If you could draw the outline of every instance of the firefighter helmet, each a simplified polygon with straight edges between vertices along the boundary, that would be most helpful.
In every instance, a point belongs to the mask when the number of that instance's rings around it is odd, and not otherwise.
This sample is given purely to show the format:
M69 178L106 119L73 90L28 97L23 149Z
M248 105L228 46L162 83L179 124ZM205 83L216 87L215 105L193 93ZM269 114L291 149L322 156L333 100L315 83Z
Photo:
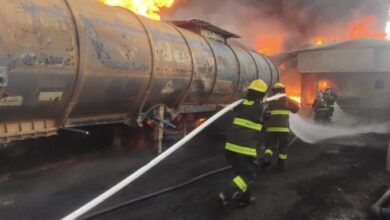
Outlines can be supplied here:
M266 91L267 93L268 87L267 85L263 80L259 79L257 80L252 81L248 88L249 89L259 92L265 93Z
M282 89L286 87L281 83L279 82L275 84L273 88L276 89Z

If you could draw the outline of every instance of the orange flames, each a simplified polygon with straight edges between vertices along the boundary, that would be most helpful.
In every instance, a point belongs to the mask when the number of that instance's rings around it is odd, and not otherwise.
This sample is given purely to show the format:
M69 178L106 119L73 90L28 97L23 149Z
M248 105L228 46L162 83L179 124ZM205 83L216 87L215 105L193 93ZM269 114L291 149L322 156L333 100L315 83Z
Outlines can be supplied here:
M348 27L346 33L334 36L323 36L315 38L314 37L313 43L316 45L321 45L325 43L326 42L330 42L334 41L335 42L362 38L385 39L387 35L385 31L380 31L374 30L373 26L378 22L377 18L373 16L367 16L363 18L352 22L348 25Z
M324 39L322 38L318 38L314 41L316 46L317 44L319 46L324 44Z
M378 20L376 17L372 16L367 16L360 20L358 20L352 23L348 34L349 39L366 38L368 38L385 39L387 35L385 32L373 30L372 27Z
M301 104L301 75L297 72L295 68L294 68L289 64L285 63L280 65L279 64L279 69L284 73L281 76L280 80L286 87L286 92L289 98L295 101L300 104Z
M289 98L295 101L300 104L301 104L301 97L299 96L289 96Z
M112 6L117 6L126 8L136 13L150 18L154 20L160 20L161 18L159 14L157 13L161 10L160 9L165 7L169 8L173 6L174 0L101 0L103 3Z
M330 84L328 80L320 80L318 83L318 90L324 90L330 86L329 84Z
M281 35L267 35L265 36L258 36L256 39L256 50L261 53L265 55L271 55L279 53L283 51L283 36Z
M378 25L379 19L374 16L367 16L349 23L344 29L344 31L340 33L327 33L322 36L314 37L311 42L315 45L319 46L324 44L327 42L338 42L347 40L351 40L361 38L366 38L385 39L387 35L385 31L381 31L375 30L374 26ZM283 33L279 33L277 34L273 34L263 35L257 36L256 41L256 49L257 51L266 55L272 55L283 52L283 43L289 36Z

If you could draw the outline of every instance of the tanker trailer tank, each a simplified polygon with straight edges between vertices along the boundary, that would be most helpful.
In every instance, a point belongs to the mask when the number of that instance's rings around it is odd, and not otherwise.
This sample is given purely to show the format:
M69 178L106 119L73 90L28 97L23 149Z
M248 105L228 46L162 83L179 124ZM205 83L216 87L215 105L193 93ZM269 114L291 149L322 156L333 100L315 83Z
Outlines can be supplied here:
M274 64L267 58L251 50L229 40L238 36L205 22L199 20L168 22L158 22L135 14L125 9L107 6L96 0L15 0L3 2L0 12L0 30L2 34L0 40L0 141L5 142L53 135L62 128L119 123L134 124L142 112L157 104L162 104L174 109L178 109L184 106L215 105L227 104L241 97L250 81L257 78L262 78L270 85L278 81L278 72Z

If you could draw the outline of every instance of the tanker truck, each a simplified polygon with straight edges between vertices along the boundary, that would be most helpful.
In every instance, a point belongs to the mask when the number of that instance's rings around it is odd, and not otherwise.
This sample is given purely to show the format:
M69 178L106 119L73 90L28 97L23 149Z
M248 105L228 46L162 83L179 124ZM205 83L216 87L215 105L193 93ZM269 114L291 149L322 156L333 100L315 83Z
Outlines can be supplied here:
M231 40L239 36L200 20L165 22L154 21L122 8L107 6L96 0L14 0L3 1L0 13L0 143L55 135L61 129L70 129L79 127L123 123L129 125L136 125L143 113L158 105L163 105L178 112L202 111L207 106L215 106L227 104L245 95L247 85L254 79L261 78L270 86L279 80L278 70L270 59Z

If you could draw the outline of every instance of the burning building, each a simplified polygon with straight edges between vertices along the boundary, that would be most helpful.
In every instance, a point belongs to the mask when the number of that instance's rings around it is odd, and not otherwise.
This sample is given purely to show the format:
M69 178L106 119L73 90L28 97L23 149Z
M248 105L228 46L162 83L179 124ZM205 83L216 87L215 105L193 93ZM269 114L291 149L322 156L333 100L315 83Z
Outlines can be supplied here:
M311 48L311 46L320 46L330 43L341 42L363 38L380 39L386 39L385 27L389 19L389 0L345 0L341 1L327 0L274 0L270 1L264 0L244 0L240 1L230 0L216 0L211 2L206 0L177 0L174 7L163 11L163 18L170 19L178 19L200 17L219 25L226 27L242 36L241 42L255 48L260 53L272 56L301 48ZM281 81L286 84L289 96L300 102L301 98L301 76L296 70L294 62L278 66L281 72Z
M166 20L201 18L219 26L223 26L236 33L240 33L242 37L242 42L256 49L260 52L267 55L273 55L298 48L303 46L309 42L320 44L332 41L341 41L366 37L384 38L384 31L386 23L389 19L388 11L389 7L389 0L344 0L340 1L328 0L242 0L216 0L212 1L204 0L176 0L174 7L162 11L162 18Z
M390 93L390 65L387 60L390 55L390 42L385 40L371 39L358 39L339 43L332 43L311 48L304 49L290 53L288 56L288 63L300 74L298 79L301 89L301 97L303 107L310 108L318 91L327 87L333 88L339 95L338 105L347 113L361 118L374 119L389 119L390 100L386 98Z

